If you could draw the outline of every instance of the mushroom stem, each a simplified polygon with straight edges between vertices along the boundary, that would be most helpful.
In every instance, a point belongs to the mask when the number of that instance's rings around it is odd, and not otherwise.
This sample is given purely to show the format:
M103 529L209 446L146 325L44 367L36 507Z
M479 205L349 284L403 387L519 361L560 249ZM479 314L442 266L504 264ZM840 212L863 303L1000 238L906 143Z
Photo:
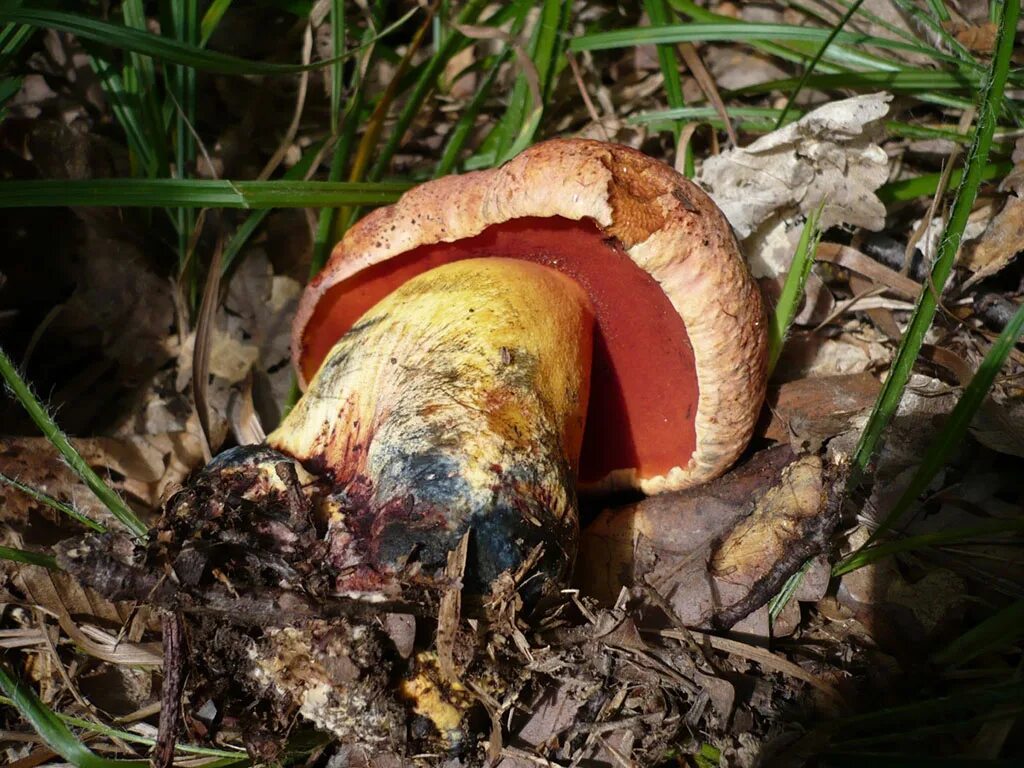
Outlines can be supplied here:
M594 311L584 290L570 278L549 267L512 259L478 258L448 264L416 276L368 311L331 350L302 399L267 442L333 482L326 512L332 561L341 573L337 591L348 594L378 592L384 580L417 562L426 574L443 570L448 552L470 531L466 586L481 592L502 572L516 569L539 544L544 548L532 594L547 584L559 585L572 567L578 536L575 484L589 389Z

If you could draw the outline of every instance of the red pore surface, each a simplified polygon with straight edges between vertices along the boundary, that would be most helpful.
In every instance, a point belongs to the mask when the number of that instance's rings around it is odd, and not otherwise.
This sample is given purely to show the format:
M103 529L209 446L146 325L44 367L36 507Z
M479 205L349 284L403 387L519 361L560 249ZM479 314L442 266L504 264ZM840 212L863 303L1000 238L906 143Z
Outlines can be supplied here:
M636 468L640 477L653 477L687 464L696 446L694 421L698 395L693 354L684 324L657 282L647 272L636 266L614 238L608 236L592 220L575 221L553 216L549 218L520 218L489 227L477 236L453 242L425 245L366 269L332 287L321 298L305 330L301 363L305 379L310 381L333 345L367 310L408 279L435 267L460 259L489 256L518 258L551 266L575 278L588 292L597 311L590 399L581 460L580 482L594 484L616 469Z

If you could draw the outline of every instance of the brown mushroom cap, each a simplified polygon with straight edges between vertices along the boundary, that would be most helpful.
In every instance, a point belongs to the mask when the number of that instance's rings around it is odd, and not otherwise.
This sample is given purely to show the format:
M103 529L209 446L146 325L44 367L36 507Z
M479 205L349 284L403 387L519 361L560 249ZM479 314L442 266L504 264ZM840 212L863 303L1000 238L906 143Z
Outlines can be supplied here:
M547 264L571 275L587 290L596 309L596 333L589 409L580 472L580 487L594 489L634 487L649 493L685 488L719 475L736 459L750 438L766 390L766 326L760 294L743 260L727 220L706 194L671 168L627 147L587 140L553 140L535 145L499 168L438 179L409 190L396 204L375 210L355 225L335 248L325 269L305 290L293 328L293 360L303 385L314 375L330 349L364 312L410 277L447 262L482 256L505 256Z

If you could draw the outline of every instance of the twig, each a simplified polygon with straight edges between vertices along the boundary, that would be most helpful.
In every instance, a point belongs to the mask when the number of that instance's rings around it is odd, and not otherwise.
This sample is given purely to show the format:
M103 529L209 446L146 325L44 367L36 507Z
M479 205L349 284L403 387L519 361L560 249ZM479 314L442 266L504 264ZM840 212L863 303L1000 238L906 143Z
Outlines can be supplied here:
M156 768L172 768L180 720L181 697L184 689L185 671L184 626L181 616L176 613L167 613L162 620L162 631L164 655L163 673L164 677L161 692L161 704L157 740L153 758L153 762Z

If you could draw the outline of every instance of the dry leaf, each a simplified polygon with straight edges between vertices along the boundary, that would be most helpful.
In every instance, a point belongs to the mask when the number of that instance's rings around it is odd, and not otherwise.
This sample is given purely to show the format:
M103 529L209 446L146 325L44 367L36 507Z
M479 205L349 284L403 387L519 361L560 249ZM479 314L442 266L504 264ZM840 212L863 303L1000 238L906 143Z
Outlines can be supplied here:
M929 570L915 582L907 581L894 560L890 558L867 565L842 577L837 593L838 603L849 609L882 648L902 656L920 656L927 651L927 643L960 616L964 608L967 591L964 581L951 571L939 568ZM850 537L849 547L851 551L867 541L867 531L858 527Z
M741 239L746 238L772 216L788 217L796 213L806 214L827 199L823 217L824 226L843 224L878 230L884 225L885 208L873 192L888 178L888 159L884 150L871 140L871 128L889 112L890 93L876 93L834 102L814 110L796 122L762 137L747 147L728 151L705 160L697 179L709 192L724 212Z
M893 349L886 336L873 326L858 320L852 320L843 326L839 335L833 338L821 332L794 332L787 340L774 377L779 380L793 380L806 377L821 377L864 372L884 369L892 359Z
M993 52L998 32L998 28L996 24L990 21L982 24L974 25L966 25L961 22L951 20L942 24L947 30L952 32L959 43L972 52L980 54L989 55Z
M90 466L113 487L143 507L155 510L168 488L181 482L203 459L196 436L185 433L169 433L160 435L145 436L81 438L73 439L72 443ZM69 504L82 513L115 528L120 525L66 464L47 440L40 438L0 438L0 471L28 485ZM21 527L32 522L28 515L44 514L63 529L68 523L19 491L0 485L0 501L3 505L3 518L8 525ZM76 527L66 527L67 532L76 531Z
M964 289L999 271L1008 265L1024 247L1024 199L1016 195L1009 195L1002 209L989 223L980 237L966 244L961 254L961 264L974 273L963 285Z
M990 396L983 404L971 422L970 429L972 436L989 449L1005 454L1024 458L1024 394L1002 400L998 400Z
M157 666L163 663L159 643L140 643L143 633L147 629L156 629L158 624L147 607L133 612L133 606L127 603L113 603L89 588L83 587L70 575L34 566L21 566L13 572L12 581L31 603L56 618L61 627L83 651L95 657L116 664Z
M848 430L857 417L866 415L876 400L881 384L877 378L868 372L843 375L806 378L784 383L771 389L767 398L772 418L764 430L764 437L780 442L791 442L795 447L806 443L817 444Z
M609 603L622 588L644 583L664 597L677 617L687 626L704 626L721 607L734 605L751 593L751 586L769 574L793 549L792 537L803 537L806 522L816 517L824 499L821 460L812 456L796 460L789 448L779 447L757 453L745 464L713 482L699 488L654 497L620 509L606 511L583 531L576 583L588 593ZM734 630L768 637L768 612L761 607L735 626Z

